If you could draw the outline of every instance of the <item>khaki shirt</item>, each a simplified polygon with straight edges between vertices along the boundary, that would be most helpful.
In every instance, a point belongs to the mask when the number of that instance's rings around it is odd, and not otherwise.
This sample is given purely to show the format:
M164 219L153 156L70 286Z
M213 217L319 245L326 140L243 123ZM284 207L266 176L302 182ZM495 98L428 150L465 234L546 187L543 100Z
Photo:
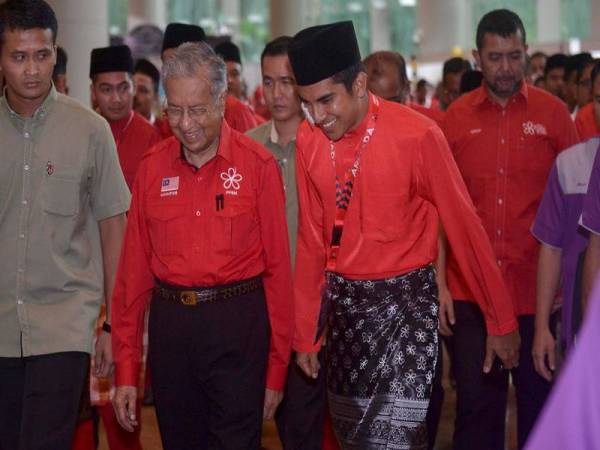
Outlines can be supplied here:
M279 138L277 131L271 120L247 132L247 135L263 145L270 151L278 162L281 170L284 185L286 200L286 217L287 221L290 246L290 252L292 259L292 268L294 264L296 248L296 241L298 225L298 204L296 184L295 139L291 140L286 147L282 147L278 142Z
M24 119L10 109L5 96L0 99L0 244L1 252L0 263L0 357L18 357L68 351L91 352L93 330L103 298L103 264L98 221L123 213L128 210L130 196L121 171L112 134L105 120L74 100L57 93L53 86L45 101L32 118Z

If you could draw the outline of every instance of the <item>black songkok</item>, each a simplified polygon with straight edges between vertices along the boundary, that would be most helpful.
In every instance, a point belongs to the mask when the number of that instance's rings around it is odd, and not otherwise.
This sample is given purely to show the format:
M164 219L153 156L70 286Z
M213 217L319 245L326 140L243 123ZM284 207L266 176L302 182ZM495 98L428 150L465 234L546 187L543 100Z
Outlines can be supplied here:
M215 48L215 53L223 58L225 62L229 61L234 62L241 64L241 60L240 51L237 45L229 41L218 44Z
M109 72L127 72L133 75L133 61L131 52L128 46L124 45L117 46L107 47L93 49L91 54L90 71L90 78L98 74Z
M290 45L288 54L297 84L301 86L310 85L331 77L341 71L361 62L360 53L352 21L344 21L331 24L315 26L302 30L294 36Z
M140 73L146 75L151 78L156 88L159 84L160 80L160 74L158 70L154 64L148 60L142 58L137 61L134 68L134 73Z
M168 49L175 48L186 42L202 42L206 40L206 35L204 31L200 26L180 23L169 23L166 28L164 35L162 49L161 53Z

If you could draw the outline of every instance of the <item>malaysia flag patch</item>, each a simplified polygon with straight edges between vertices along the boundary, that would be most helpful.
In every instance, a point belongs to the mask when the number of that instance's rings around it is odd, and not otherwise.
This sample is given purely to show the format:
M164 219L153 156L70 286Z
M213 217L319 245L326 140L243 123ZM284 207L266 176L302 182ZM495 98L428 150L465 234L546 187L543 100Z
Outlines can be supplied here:
M179 187L179 176L174 176L176 177L169 177L163 178L161 185L161 193L165 193L177 191Z

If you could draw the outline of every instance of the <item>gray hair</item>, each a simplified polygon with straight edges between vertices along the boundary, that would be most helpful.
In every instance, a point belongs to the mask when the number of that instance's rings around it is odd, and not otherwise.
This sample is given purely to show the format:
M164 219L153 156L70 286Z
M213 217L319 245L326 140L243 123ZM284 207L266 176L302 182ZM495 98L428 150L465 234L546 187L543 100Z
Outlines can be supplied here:
M162 78L165 83L169 78L192 77L197 77L200 70L204 70L208 77L207 82L209 83L212 96L215 101L224 93L227 87L227 81L226 66L222 58L214 53L213 49L207 44L203 42L186 42L174 49L173 53L164 60L161 72Z

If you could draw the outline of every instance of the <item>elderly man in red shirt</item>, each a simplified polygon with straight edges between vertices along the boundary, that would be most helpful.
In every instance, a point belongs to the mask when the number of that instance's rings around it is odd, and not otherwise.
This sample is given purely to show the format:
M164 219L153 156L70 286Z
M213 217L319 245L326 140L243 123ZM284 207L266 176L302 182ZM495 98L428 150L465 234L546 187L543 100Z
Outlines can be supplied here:
M276 160L261 145L231 129L223 119L226 91L226 66L205 43L185 43L176 49L164 60L163 73L167 97L167 117L175 136L161 142L143 160L133 187L133 198L114 296L112 317L117 389L114 401L118 419L124 428L131 430L137 425L135 410L137 375L140 367L144 309L152 296L149 326L149 359L160 432L165 450L197 448L246 449L259 448L262 418L271 418L281 398L287 372L293 329L293 309L289 250L281 176Z
M564 103L548 93L526 84L524 79L527 46L525 30L519 17L509 10L495 10L482 17L477 30L477 49L473 53L483 73L484 81L482 86L456 100L447 111L445 129L449 145L493 247L497 267L501 270L517 314L522 341L518 369L512 372L517 394L519 448L522 447L550 389L550 384L535 372L531 354L533 337L536 294L536 274L539 245L530 230L553 163L558 153L577 142L577 133ZM442 324L449 317L453 318L453 366L457 384L457 414L454 439L454 449L503 449L506 399L508 373L499 369L488 375L483 375L472 361L484 358L485 324L476 304L469 302L475 296L456 264L460 249L451 247L448 283L455 300L442 305Z
M308 376L316 377L320 368L317 356L322 329L328 321L326 371L333 427L343 449L424 448L427 440L425 420L437 356L437 285L432 265L438 254L438 234L440 219L451 244L460 256L462 269L487 318L489 334L489 362L497 352L509 367L515 363L518 338L516 319L488 240L440 130L432 121L406 107L369 94L352 22L343 22L304 29L294 37L288 52L301 98L310 120L302 123L297 134L297 178L299 205L299 227L295 273L296 333L294 345L298 363Z

